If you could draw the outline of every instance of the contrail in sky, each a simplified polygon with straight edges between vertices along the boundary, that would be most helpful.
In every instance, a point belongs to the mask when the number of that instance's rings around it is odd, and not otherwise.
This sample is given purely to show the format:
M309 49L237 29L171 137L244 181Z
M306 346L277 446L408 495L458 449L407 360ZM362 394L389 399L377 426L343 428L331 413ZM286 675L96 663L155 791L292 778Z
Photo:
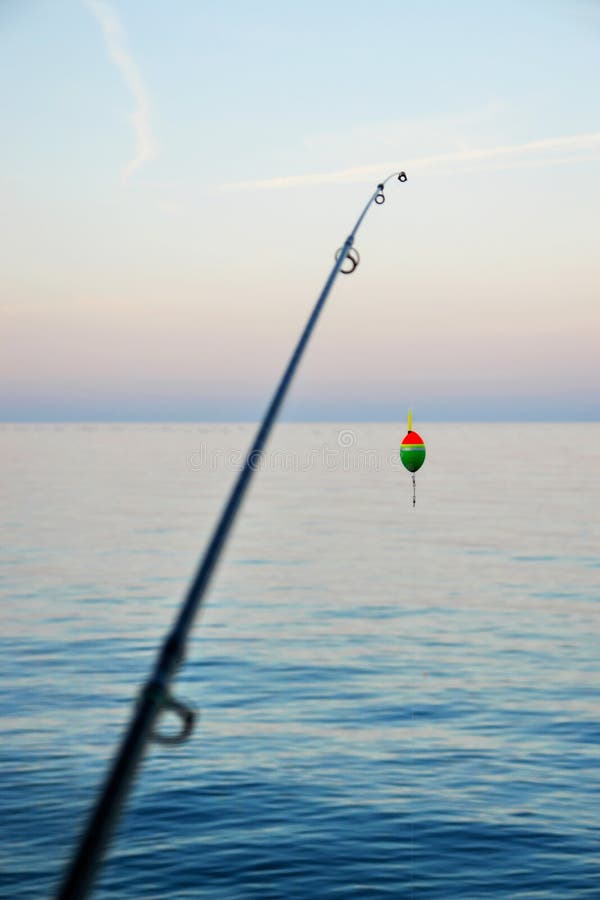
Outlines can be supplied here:
M469 148L450 153L402 159L401 166L412 171L427 170L431 172L466 171L471 166L499 169L569 163L592 159L600 160L600 132L563 137L542 139L514 145L502 145L490 148ZM360 181L380 176L382 171L392 170L400 164L396 161L323 173L283 176L267 179L235 182L222 185L222 189L236 189L259 190L283 188L305 185Z
M85 4L94 16L100 25L109 55L125 82L134 102L134 107L131 118L136 140L136 154L127 164L123 172L123 177L126 181L131 174L145 162L155 157L157 153L150 120L150 103L147 91L140 72L127 47L125 33L118 16L110 6L102 0L84 0Z

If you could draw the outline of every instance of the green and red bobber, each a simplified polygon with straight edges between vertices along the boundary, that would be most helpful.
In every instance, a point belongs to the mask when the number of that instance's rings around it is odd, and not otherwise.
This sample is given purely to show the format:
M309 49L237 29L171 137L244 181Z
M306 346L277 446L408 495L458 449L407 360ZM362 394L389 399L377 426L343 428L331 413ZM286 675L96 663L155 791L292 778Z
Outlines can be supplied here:
M403 465L413 476L413 507L416 503L415 492L415 482L414 473L418 471L424 463L426 455L426 449L423 440L419 434L412 429L412 411L409 409L408 418L408 432L402 441L400 449L400 458Z

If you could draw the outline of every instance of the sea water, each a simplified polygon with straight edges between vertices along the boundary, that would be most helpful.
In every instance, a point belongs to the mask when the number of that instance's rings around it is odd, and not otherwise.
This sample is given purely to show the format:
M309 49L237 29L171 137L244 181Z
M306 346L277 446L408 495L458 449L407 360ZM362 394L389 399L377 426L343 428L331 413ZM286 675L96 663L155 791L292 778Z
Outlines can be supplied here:
M397 456L404 426L361 424L281 424L270 443L199 619L174 691L200 711L193 737L179 747L151 747L97 883L97 898L524 897L600 897L600 424L425 424L415 421L429 453L417 480L417 506L412 508L412 485ZM162 637L172 619L252 436L251 425L9 425L0 425L0 597L0 895L9 898L39 898L53 895Z

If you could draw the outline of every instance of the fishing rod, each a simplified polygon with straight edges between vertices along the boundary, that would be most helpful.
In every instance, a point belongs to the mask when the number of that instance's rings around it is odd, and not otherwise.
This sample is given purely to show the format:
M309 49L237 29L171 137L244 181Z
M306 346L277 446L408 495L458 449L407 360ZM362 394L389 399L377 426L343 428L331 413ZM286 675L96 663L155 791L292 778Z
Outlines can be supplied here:
M252 477L262 457L264 447L318 319L339 272L350 275L360 263L360 255L353 245L356 234L372 204L381 205L385 202L384 187L392 178L405 183L408 176L402 171L393 173L377 186L343 245L335 254L335 262L272 398L182 604L157 656L149 678L142 688L122 741L109 769L106 779L58 893L57 900L79 900L88 896L145 750L149 743L178 744L187 739L192 732L195 716L192 710L171 695L171 683L184 658L187 639ZM180 729L175 735L162 732L157 727L159 717L167 711L179 717Z

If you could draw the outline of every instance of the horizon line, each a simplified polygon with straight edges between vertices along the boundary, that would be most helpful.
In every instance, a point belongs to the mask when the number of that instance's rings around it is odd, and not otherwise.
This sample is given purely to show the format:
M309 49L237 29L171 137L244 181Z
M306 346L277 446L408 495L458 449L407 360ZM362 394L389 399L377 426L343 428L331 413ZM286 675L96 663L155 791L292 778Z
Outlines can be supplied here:
M0 419L0 426L11 425L180 425L259 425L262 419L193 419L189 418L179 419L110 419L106 418L88 419ZM459 418L419 417L420 422L430 424L563 424L600 424L600 418L572 418L564 416L560 418L470 418ZM379 419L347 418L291 419L282 418L277 424L295 425L364 424L382 425L404 422L405 417Z

